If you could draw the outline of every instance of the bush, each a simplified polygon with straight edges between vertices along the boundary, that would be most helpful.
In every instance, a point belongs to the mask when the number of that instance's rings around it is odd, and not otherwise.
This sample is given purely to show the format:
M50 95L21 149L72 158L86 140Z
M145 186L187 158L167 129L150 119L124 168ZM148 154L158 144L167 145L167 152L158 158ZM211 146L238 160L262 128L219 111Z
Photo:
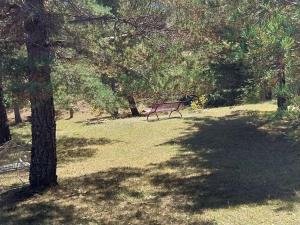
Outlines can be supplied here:
M291 100L291 104L288 107L288 109L286 113L288 117L288 118L296 120L296 119L299 120L300 118L300 96L299 96L295 97L295 98Z
M204 108L205 108L206 105L208 101L207 97L204 95L200 96L197 100L193 101L192 100L191 106L193 110L200 110Z

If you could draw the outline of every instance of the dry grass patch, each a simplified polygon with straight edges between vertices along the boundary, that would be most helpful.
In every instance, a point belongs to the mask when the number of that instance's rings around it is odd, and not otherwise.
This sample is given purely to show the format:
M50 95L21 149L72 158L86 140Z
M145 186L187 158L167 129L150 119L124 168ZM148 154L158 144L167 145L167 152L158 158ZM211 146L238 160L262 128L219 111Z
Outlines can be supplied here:
M18 191L8 192L1 196L0 204L0 224L146 224L249 225L257 224L274 225L300 225L300 147L295 137L296 133L285 135L291 131L281 122L273 123L268 115L276 107L270 103L206 110L200 113L185 111L184 119L166 119L147 123L144 118L113 120L99 120L86 114L78 114L74 120L58 120L58 156L59 160L58 171L60 185L45 192L33 193L25 189ZM20 136L27 142L28 126L14 129L14 136Z

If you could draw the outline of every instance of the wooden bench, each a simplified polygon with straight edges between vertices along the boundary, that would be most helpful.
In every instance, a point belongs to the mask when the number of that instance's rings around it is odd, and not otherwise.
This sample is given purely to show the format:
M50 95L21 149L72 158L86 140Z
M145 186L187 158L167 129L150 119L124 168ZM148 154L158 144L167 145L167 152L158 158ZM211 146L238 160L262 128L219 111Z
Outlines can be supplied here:
M153 105L149 108L144 111L147 113L147 121L149 120L149 116L152 114L156 114L157 119L159 120L158 114L156 113L163 112L170 112L169 117L170 118L173 112L177 112L181 115L179 116L182 117L182 115L179 110L183 107L185 102L181 101L177 101L179 102L174 102L158 103Z
M0 166L0 174L3 174L15 171L21 170L25 170L29 169L30 165L30 163L28 162L26 162L21 159L20 158L18 162L17 162L2 166Z
M30 167L30 163L25 161L24 161L20 158L18 162L12 163L8 165L0 166L0 175L3 174L7 174L13 172L17 172L17 176L20 181L24 184L25 183L24 179L21 174L21 171L28 171Z
M16 148L16 147L21 148L24 146L16 145L14 146L9 143L11 142L7 142L7 143L1 146L0 147L0 157L4 157L5 154L13 154L9 157L11 158L9 164L4 165L0 165L0 176L6 174L17 172L18 179L24 184L25 182L22 176L21 172L24 171L28 171L30 168L30 163L28 159L28 157L26 153L22 151L18 151L11 153L10 150Z

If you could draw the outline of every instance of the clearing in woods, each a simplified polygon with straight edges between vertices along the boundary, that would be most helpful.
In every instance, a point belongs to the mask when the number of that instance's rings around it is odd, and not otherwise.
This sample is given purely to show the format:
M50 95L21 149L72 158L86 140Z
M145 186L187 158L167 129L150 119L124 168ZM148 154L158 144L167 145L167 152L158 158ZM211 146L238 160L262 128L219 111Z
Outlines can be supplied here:
M261 224L268 225L300 225L300 156L299 129L291 126L285 121L274 122L271 115L277 107L271 103L211 109L199 113L183 111L184 118L163 119L159 121L146 122L144 118L134 118L115 120L98 120L87 114L76 114L74 120L58 120L58 166L59 186L42 193L31 193L26 189L11 191L1 195L0 204L0 224L166 224L235 225ZM28 142L30 135L30 129L28 125L13 128L13 137L19 142ZM6 188L16 181L0 178L2 188Z

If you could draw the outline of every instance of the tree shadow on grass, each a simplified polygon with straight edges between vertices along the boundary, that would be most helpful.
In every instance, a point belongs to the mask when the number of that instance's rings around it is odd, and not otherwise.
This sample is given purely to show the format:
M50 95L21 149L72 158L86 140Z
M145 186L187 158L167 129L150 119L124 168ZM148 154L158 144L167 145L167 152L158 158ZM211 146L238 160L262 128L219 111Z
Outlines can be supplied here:
M208 221L194 221L184 216L180 216L161 207L155 200L145 199L143 191L138 189L135 185L127 185L146 175L149 171L143 169L122 167L74 178L67 179L60 182L60 185L45 192L36 194L27 194L23 192L10 192L0 198L0 224L84 224L125 225L129 224L138 225L142 224L147 225L171 224L178 225L215 225L215 223Z
M29 187L16 190L9 191L4 194L0 195L0 224L87 224L90 222L96 222L96 224L122 224L120 223L113 223L102 221L101 215L97 220L87 218L83 210L84 205L102 206L101 211L96 211L95 214L105 211L112 204L117 206L119 195L125 193L130 196L134 197L138 197L139 193L130 190L122 186L122 182L132 177L138 177L143 174L141 170L137 169L123 168L119 168L84 176L61 181L60 185L49 190L37 192L33 192ZM43 194L51 198L42 199ZM115 211L112 207L110 210ZM32 201L26 202L31 199Z
M57 156L59 163L63 163L70 162L81 159L81 160L92 157L97 153L97 147L110 144L118 143L118 140L113 140L105 138L88 138L80 137L62 136L57 137ZM0 159L0 164L2 161L8 162L13 160L16 154L23 151L30 152L31 146L30 142L26 142L26 140L30 140L31 135L25 134L14 135L11 145L6 158Z
M62 163L68 162L81 159L82 160L84 159L93 157L96 153L98 151L98 147L101 146L109 144L113 144L118 142L120 142L116 140L112 140L105 138L96 138L98 139L92 138L74 137L62 136L64 137L59 137L57 141L57 157L59 162Z
M149 118L149 120L147 121L146 117L145 120L150 123L154 123L163 121L172 120L178 120L182 119L180 116L176 117L176 116L168 118L170 117L167 116L163 117L159 117L159 119L155 118L157 117L153 118Z
M98 222L91 219L90 220L80 217L80 212L76 211L76 205L62 205L56 202L58 200L52 200L41 202L30 202L22 205L22 202L31 198L38 194L39 195L44 194L40 192L36 193L32 192L29 188L24 188L16 191L11 191L2 196L0 195L1 210L0 221L1 224L10 225L23 224L21 225L32 224L88 224L91 222Z
M82 121L78 121L74 123L82 124L86 126L90 126L102 124L104 123L106 119L111 119L111 117L107 117L99 118L101 117L97 117L89 119Z
M22 140L18 139L19 138L14 138L13 140L6 143L5 145L1 146L0 153L0 167L5 165L10 164L13 162L17 162L19 159L20 158L29 157L31 145Z
M247 204L262 204L269 200L276 199L290 202L297 201L296 192L300 190L300 144L287 139L283 134L268 131L262 127L267 121L255 119L251 116L241 115L241 111L221 119L204 120L197 118L186 119L193 132L164 144L165 145L181 145L181 154L164 163L156 165L157 170L170 170L171 172L162 173L158 172L152 176L152 183L163 189L156 194L163 196L172 196L177 207L185 211L198 212L207 209L225 208L229 206L237 206Z
M27 224L31 223L44 224L51 220L57 223L85 224L89 222L104 224L164 224L215 225L212 221L202 222L192 216L204 210L255 204L264 204L269 200L283 200L287 205L280 205L275 211L288 211L293 210L294 204L300 202L296 194L300 187L300 150L299 143L288 139L283 133L284 127L280 132L276 129L267 130L269 120L238 112L234 114L221 119L209 118L188 118L184 120L190 125L181 138L174 139L162 145L177 145L181 147L181 154L164 163L157 164L148 169L128 168L117 168L80 177L67 179L60 182L60 186L41 196L17 201L8 200L0 202L0 223L11 220L16 224ZM150 197L146 195L138 182L144 182L152 184L151 188L155 187ZM80 147L84 147L87 143L77 143ZM26 211L28 205L30 210Z
M117 143L119 141L102 138L97 138L99 139L89 138L76 137L60 136L57 141L57 150L58 166L68 163L80 160L85 160L92 157L99 151L99 147L104 145ZM21 157L23 161L30 162L30 158L31 144L26 142L28 135L19 135L14 137L14 139L7 146L6 152L0 152L0 166L10 165L18 162ZM28 184L29 176L28 170L22 172L22 177L23 183L18 178L18 171L13 171L8 174L0 174L0 192L5 190L9 190L15 188Z
M66 194L71 197L73 196L76 198L80 196L80 198L84 198L84 201L89 201L95 203L103 201L117 200L119 194L125 193L129 196L138 198L142 194L135 191L131 191L126 187L121 184L129 178L137 178L142 176L145 172L144 170L136 168L129 168L125 167L123 168L114 168L107 171L99 172L92 174L69 179L62 181L59 190L63 193L62 198Z
M97 147L105 145L110 144L118 143L119 141L115 140L111 140L106 138L90 138L76 137L62 136L57 138L57 158L60 163L64 163L76 160L90 158L94 156L97 151ZM19 136L14 136L13 140L6 146L7 150L0 152L1 156L0 161L0 166L12 163L17 162L20 156L26 155L27 158L30 158L31 143L24 141L29 139L29 135L17 135Z

